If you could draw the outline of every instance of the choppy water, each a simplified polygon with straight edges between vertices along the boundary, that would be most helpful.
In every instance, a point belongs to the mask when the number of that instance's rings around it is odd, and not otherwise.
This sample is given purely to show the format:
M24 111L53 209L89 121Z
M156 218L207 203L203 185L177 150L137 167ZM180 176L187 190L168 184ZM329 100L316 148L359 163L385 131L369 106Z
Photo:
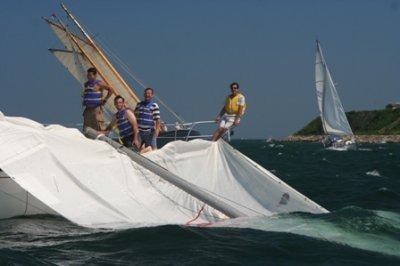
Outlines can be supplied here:
M230 223L244 228L195 228L176 226L166 226L118 231L92 230L79 227L61 218L48 216L11 219L0 221L0 264L49 264L119 264L123 265L142 264L191 264L195 265L212 264L292 265L311 264L340 265L344 264L359 265L400 265L400 145L394 144L370 145L360 145L358 150L342 152L323 150L318 144L268 143L264 141L237 141L232 144L241 151L274 173L296 189L331 211L331 213L322 215L300 214L288 214L270 218L241 219Z

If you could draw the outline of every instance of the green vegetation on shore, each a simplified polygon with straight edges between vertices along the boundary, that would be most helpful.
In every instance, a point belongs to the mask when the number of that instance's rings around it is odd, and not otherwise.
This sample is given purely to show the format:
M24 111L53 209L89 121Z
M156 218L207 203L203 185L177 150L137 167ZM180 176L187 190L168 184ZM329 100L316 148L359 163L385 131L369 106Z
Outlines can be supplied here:
M354 134L357 135L396 135L400 134L400 109L396 108L394 109L392 105L388 105L386 109L369 111L355 111L347 112L346 115ZM324 134L322 126L321 118L317 117L309 123L303 128L295 133L294 136L322 135Z

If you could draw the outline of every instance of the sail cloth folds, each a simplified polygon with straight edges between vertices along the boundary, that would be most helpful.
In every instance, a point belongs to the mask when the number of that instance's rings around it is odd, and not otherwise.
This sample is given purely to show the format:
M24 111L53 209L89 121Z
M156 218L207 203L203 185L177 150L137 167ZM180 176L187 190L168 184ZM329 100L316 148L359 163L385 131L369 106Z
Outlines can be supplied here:
M125 155L118 152L106 143L87 139L77 129L70 129L55 125L46 127L27 119L5 117L5 121L0 121L0 167L5 171L23 188L59 214L71 221L82 226L97 228L116 228L137 227L167 224L184 224L197 216L204 204L176 187L166 182L146 169L135 164ZM200 223L217 221L228 217L206 205L200 216L196 221Z
M184 224L200 214L195 223L211 223L226 219L226 216L132 161L125 155L117 151L105 142L86 139L78 130L55 125L45 127L29 119L6 117L0 123L0 168L4 169L19 185L53 210L73 222L83 226L97 228L120 228L170 224ZM200 140L188 142L172 142L161 149L147 156L175 174L209 192L249 216L269 215L277 213L299 211L304 212L323 213L328 211L285 184L275 176L222 141L216 143Z
M212 142L197 139L189 142L177 141L168 144L158 151L146 154L147 157L179 176L185 177L187 181L191 182L212 193L224 201L248 216L269 215L280 213L299 212L324 213L326 210L289 186L273 174L232 147L224 141Z
M319 109L321 114L321 118L323 125L324 130L326 134L341 135L353 135L351 128L348 121L343 107L338 94L327 65L322 52L319 42L317 42L316 56L315 69L315 77L317 97Z

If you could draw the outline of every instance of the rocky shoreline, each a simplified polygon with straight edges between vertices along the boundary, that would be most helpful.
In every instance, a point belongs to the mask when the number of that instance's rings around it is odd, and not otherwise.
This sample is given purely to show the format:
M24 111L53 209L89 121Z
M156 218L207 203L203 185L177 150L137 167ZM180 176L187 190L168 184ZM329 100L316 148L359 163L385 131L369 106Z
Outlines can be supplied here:
M356 134L355 139L357 143L400 143L400 135L357 135ZM319 142L325 137L322 135L310 135L308 136L290 136L284 141L295 142Z

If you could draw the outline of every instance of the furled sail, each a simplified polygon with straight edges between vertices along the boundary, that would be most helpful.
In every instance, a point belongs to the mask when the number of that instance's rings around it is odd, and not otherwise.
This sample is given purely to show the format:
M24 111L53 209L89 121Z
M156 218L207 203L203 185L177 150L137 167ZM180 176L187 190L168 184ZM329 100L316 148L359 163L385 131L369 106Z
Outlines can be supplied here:
M73 222L87 227L117 228L169 224L185 224L196 218L193 223L211 223L227 219L227 216L132 160L103 141L86 139L78 130L55 125L45 127L29 119L3 116L0 112L0 168L7 172L23 188L56 212ZM266 216L279 213L296 212L327 213L325 209L292 188L268 171L222 141L214 142L196 140L189 142L172 142L161 149L146 155L149 159L190 183L197 189L203 190L238 210L246 216Z
M319 109L320 110L323 127L326 134L341 135L353 135L351 128L348 121L343 107L333 81L327 65L323 55L322 50L318 41L317 42L316 54L315 71L315 77L317 97Z

